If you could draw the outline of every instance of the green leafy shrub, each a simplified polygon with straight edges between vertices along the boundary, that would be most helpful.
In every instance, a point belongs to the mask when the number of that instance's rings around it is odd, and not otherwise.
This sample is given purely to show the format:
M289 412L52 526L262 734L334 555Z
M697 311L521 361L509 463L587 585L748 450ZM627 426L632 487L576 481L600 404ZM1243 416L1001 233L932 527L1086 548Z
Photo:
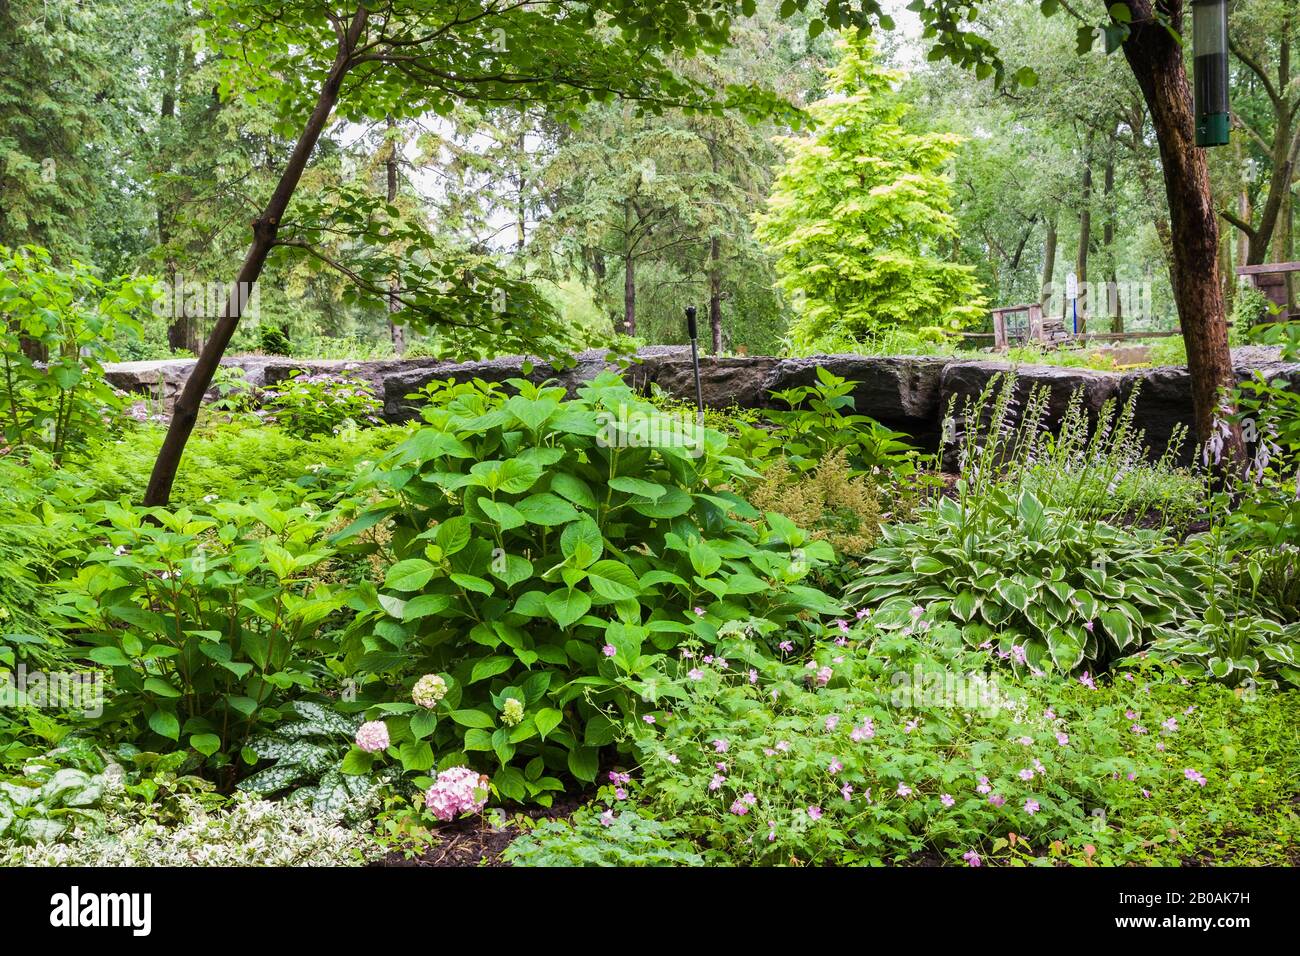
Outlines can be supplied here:
M726 622L758 614L797 632L839 606L804 580L833 554L776 513L767 520L728 487L735 475L754 475L718 433L688 425L685 433L665 432L679 422L637 397L618 377L607 373L583 388L577 400L563 401L564 390L513 379L514 398L484 383L436 386L422 427L383 461L370 482L382 499L341 535L346 539L386 521L392 528L386 554L390 561L382 589L361 587L358 617L348 636L346 665L363 675L359 706L387 716L389 754L411 773L491 760L495 790L507 799L548 801L564 770L581 781L595 779L600 748L614 740L621 718L636 719L667 683L660 669L664 654L689 635L708 644ZM393 686L408 686L425 673L439 675L447 691L431 708L393 699ZM344 769L365 772L381 757L354 749Z
M738 446L762 462L784 455L798 471L807 471L837 452L844 453L855 472L869 472L877 469L903 474L909 473L915 468L916 450L903 440L906 436L888 429L866 415L851 414L856 404L852 394L858 383L841 378L819 366L816 371L818 383L774 392L774 397L787 405L788 409L763 411L770 427L740 427Z
M14 250L0 245L0 358L4 369L0 379L0 426L6 446L29 445L45 449L57 460L92 437L108 434L123 407L120 398L103 379L103 363L117 359L109 342L122 330L139 331L138 315L151 299L151 282L126 276L104 284L85 266L75 261L65 270L53 267L49 252L33 245Z
M346 374L321 373L313 375L295 371L286 381L264 388L265 397L264 408L270 420L295 437L307 438L338 433L347 426L363 427L380 424L382 407L369 385Z
M123 725L132 740L152 744L185 742L213 768L233 777L240 752L251 738L277 723L288 700L310 690L329 674L320 662L321 651L333 647L322 632L346 599L342 590L318 583L310 576L334 554L320 537L329 518L301 507L282 509L270 494L250 505L214 504L208 514L104 505L106 543L89 550L80 569L63 583L49 611L85 649L84 658L110 670L117 693L107 703L100 724Z

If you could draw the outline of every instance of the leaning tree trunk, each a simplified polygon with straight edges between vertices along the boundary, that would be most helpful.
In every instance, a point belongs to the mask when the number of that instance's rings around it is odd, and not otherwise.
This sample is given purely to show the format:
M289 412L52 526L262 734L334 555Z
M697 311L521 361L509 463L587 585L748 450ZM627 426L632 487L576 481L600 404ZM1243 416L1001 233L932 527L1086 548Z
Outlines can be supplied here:
M1154 19L1156 5L1149 0L1127 0L1132 22L1130 35L1122 47L1146 102L1157 135L1170 214L1173 290L1187 351L1196 441L1204 443L1231 409L1229 391L1236 385L1229 346L1226 312L1218 272L1219 227L1213 202L1206 153L1195 145L1193 103L1181 46L1170 32ZM1182 35L1185 24L1183 0L1159 0L1158 7L1170 16L1171 26ZM1231 428L1224 449L1228 461L1240 463L1245 457L1240 428Z
M144 495L145 506L166 505L189 437L196 423L201 404L223 355L236 329L255 284L276 241L278 229L310 156L334 109L352 55L368 17L367 9L363 4L358 9L340 45L335 61L320 90L316 104L301 133L273 194L261 214L252 224L253 238L224 308L200 354L177 402Z

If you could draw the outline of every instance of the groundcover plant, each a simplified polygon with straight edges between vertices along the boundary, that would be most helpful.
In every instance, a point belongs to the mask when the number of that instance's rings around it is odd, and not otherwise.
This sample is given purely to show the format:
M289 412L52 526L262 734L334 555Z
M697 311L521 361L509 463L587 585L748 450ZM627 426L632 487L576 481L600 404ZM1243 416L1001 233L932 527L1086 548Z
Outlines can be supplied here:
M0 860L11 866L1011 867L1290 866L1300 862L1300 335L1291 242L1300 13L1278 0L1235 0L1225 49L1206 51L1221 4L786 0L436 2L432 0L14 0L0 6ZM1232 116L1206 110L1225 81Z

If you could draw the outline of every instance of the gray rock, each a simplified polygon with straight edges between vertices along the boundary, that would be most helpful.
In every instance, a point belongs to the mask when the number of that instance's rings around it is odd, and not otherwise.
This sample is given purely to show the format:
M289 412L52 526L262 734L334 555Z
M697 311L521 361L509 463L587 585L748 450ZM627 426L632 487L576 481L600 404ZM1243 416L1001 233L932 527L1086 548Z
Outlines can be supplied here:
M889 428L906 433L924 448L931 450L937 447L942 416L940 389L941 376L947 360L936 357L906 356L865 356L840 354L781 360L764 383L764 390L772 392L818 383L817 368L821 367L839 377L859 383L853 393L856 413L870 416ZM783 403L769 397L764 407L785 407Z
M1011 367L998 361L950 361L940 357L821 355L806 358L746 357L701 357L701 381L705 404L716 409L785 407L772 393L817 382L817 368L822 367L840 377L859 383L853 393L856 411L908 435L924 450L938 451L949 401L977 397L993 376ZM428 359L363 361L309 360L264 356L239 356L223 360L223 366L242 368L248 381L259 388L285 380L295 371L350 373L368 382L383 403L385 420L398 424L416 416L420 402L408 397L439 378L465 381L476 378L499 383L515 378L559 383L570 396L604 370L620 368L607 351L595 350L574 355L572 363L558 369L538 360L515 356L485 361L451 362ZM1018 366L1017 399L1022 405L1033 385L1045 385L1049 391L1048 422L1057 425L1075 389L1083 388L1085 408L1095 417L1108 399L1126 402L1137 389L1136 420L1155 456L1164 452L1177 425L1192 425L1190 386L1186 367L1165 367L1121 373L1052 366ZM169 412L194 367L194 359L116 363L105 367L109 383ZM622 371L628 383L644 394L656 386L685 401L694 403L695 388L688 347L662 346L643 349ZM1233 351L1240 381L1257 373L1268 379L1287 378L1300 394L1300 365L1281 363L1275 349L1237 349ZM1179 457L1189 463L1195 451L1186 446Z

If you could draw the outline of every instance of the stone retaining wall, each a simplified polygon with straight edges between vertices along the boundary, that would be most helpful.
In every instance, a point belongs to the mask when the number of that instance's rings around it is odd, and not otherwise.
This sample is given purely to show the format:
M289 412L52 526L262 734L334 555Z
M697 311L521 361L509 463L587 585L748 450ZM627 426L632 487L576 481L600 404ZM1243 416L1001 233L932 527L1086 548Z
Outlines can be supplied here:
M1010 367L997 361L957 361L940 357L831 355L806 358L745 357L701 358L701 374L705 404L714 407L781 407L772 392L815 382L818 366L859 384L855 391L856 410L909 435L930 452L937 449L948 404L952 398L979 394L992 376ZM250 384L261 387L283 381L293 372L349 372L369 382L384 405L384 419L397 424L415 416L417 404L405 397L436 379L505 381L510 378L555 379L571 392L608 366L603 350L578 354L574 367L557 371L540 362L524 377L524 357L510 357L478 362L454 363L428 359L362 361L310 360L257 356L227 358L222 364L242 368ZM1019 366L1019 395L1023 398L1034 384L1046 384L1050 390L1049 416L1058 421L1074 389L1084 387L1086 407L1095 414L1110 397L1123 402L1138 388L1137 419L1155 455L1162 454L1177 424L1191 425L1190 385L1186 367L1164 367L1120 373L1051 366ZM107 367L107 378L116 388L160 399L170 409L194 365L193 359L113 364ZM652 383L685 400L694 401L694 384L688 347L653 347L642 350L625 378L641 391L649 391ZM1239 380L1258 372L1270 378L1286 378L1300 391L1300 365L1281 363L1271 350L1242 349L1234 354ZM1183 459L1190 460L1191 449L1184 449Z

